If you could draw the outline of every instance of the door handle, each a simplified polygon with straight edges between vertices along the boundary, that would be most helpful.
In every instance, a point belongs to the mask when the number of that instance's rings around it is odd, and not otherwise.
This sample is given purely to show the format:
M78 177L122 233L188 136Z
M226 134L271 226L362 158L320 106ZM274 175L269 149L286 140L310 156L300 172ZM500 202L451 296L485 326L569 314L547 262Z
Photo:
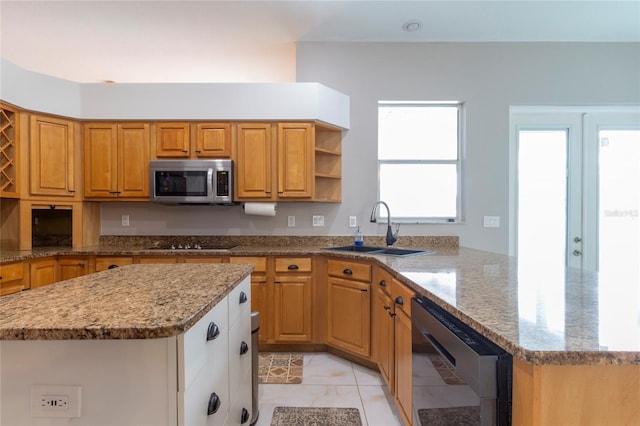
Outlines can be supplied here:
M578 237L574 237L573 241L576 243L582 242L582 238Z
M574 256L581 256L582 254L582 252L581 251L576 249L577 250L575 250L572 252Z
M240 355L243 355L247 353L249 349L248 345L246 342L242 341L240 347Z
M220 335L220 331L218 326L213 322L211 322L208 327L206 341L214 340Z
M208 405L207 415L211 415L216 413L220 407L221 403L219 396L214 392L210 396L209 400Z
M239 298L239 303L241 304L246 303L248 299L246 293L243 291L241 291Z

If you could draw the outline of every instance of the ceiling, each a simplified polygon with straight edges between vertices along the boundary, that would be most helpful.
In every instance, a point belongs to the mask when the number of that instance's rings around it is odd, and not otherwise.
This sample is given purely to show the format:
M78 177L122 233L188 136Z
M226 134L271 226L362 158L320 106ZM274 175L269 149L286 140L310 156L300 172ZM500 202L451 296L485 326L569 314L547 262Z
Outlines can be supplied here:
M170 1L166 0L124 1L64 1L0 0L0 53L3 58L25 69L78 82L206 82L295 81L295 47L298 42L561 42L640 42L640 0L560 1L538 0L487 1L483 0L355 1L304 0L294 1ZM417 21L421 26L416 32L403 31L403 24Z

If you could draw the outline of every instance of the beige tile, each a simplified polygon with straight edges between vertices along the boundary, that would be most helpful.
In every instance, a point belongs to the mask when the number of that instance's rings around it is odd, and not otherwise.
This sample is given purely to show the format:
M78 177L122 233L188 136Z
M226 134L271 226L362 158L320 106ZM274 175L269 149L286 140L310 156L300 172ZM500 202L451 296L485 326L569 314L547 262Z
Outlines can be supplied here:
M379 372L357 364L353 364L353 369L355 376L356 382L358 386L383 385L384 383L383 379Z
M401 426L402 422L397 412L393 398L389 393L385 385L377 386L369 385L367 386L360 386L359 390L367 423L362 423L371 426L392 426L396 425Z
M303 379L303 384L308 385L357 385L355 376L351 362L327 353L314 353L304 356Z

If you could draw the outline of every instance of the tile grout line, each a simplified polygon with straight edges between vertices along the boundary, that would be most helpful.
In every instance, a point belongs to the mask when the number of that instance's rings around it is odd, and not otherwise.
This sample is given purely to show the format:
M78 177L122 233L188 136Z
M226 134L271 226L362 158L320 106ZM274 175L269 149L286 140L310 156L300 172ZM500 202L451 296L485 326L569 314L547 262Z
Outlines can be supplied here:
M354 376L354 381L355 381L358 394L363 411L363 416L365 423L363 426L368 426L369 424L364 402L360 390L360 385L358 381L353 362L351 362L351 369Z

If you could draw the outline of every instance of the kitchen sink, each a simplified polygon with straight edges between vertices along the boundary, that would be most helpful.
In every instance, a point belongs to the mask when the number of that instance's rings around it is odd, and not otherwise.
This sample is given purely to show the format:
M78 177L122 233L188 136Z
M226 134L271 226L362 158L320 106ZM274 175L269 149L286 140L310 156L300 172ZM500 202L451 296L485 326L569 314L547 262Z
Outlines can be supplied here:
M359 246L352 245L348 246L330 247L325 250L343 251L346 252L355 252L395 256L404 257L402 256L421 255L431 254L435 252L431 250L410 249L389 247Z

